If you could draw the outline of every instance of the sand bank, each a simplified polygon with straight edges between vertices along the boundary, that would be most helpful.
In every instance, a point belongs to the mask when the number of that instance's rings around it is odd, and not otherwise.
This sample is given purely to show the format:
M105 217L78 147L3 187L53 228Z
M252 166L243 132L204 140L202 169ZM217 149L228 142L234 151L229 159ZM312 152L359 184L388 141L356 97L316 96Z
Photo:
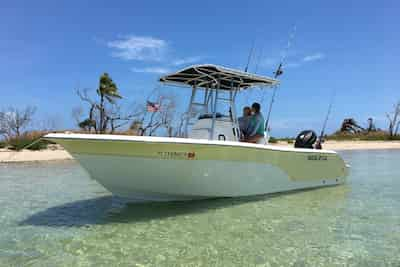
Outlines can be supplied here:
M342 150L369 150L384 149L382 150L389 149L400 149L400 141L327 141L323 144L323 148L329 150L341 151ZM281 142L281 141L274 145L276 145L282 147L293 147L293 144L289 144L286 142Z
M62 149L52 150L48 149L39 151L34 151L24 150L19 152L2 149L0 152L0 163L15 162L30 162L41 161L64 160L69 160L73 159L71 155L66 151Z
M73 159L71 155L66 151L60 147L51 147L53 148L40 151L33 151L25 150L18 152L4 149L0 149L0 163L15 162L31 162L40 161L63 160L69 160ZM328 141L323 145L324 149L335 150L339 151L344 150L364 150L387 149L400 149L400 141ZM289 144L286 142L280 142L274 145L282 147L293 147L293 144Z

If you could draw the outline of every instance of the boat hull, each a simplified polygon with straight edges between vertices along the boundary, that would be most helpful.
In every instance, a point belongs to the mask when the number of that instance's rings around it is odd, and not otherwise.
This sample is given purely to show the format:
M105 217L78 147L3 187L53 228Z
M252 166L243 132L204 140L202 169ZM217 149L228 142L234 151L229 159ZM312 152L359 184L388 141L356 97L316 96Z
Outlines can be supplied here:
M347 168L343 160L333 151L318 151L299 149L279 149L269 146L216 141L139 137L117 137L113 136L109 139L102 136L60 135L54 134L46 137L64 146L88 172L92 178L96 180L115 195L128 198L151 200L181 200L220 197L233 197L257 195L301 189L333 185L344 183L347 175Z

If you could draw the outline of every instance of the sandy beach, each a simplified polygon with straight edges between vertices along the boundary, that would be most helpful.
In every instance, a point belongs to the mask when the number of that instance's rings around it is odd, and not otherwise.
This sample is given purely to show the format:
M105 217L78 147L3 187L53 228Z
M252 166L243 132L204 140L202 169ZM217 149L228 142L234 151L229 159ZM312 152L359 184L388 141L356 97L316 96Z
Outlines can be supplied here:
M4 149L0 149L0 163L19 162L53 161L54 160L73 160L73 157L66 151L61 147L57 146L53 146L48 149L40 151L36 151L24 150L18 152ZM327 141L324 145L324 149L341 151L342 150L365 150L388 149L400 149L400 141ZM286 142L281 141L276 144L272 144L281 147L292 147L293 145Z
M388 149L400 149L400 141L326 141L323 145L323 149L330 150L340 151L343 150L365 150ZM275 145L284 147L293 146L293 144L289 144L286 142L279 141L277 144L273 144Z
M21 162L37 162L42 161L65 160L72 160L73 158L68 152L61 147L56 146L45 150L35 151L26 150L20 151L15 151L4 149L0 149L0 163Z

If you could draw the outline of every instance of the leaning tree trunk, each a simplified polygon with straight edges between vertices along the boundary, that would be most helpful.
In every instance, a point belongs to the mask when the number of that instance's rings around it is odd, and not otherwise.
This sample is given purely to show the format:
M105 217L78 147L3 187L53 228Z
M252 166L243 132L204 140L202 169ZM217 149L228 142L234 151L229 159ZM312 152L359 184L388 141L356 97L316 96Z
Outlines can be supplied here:
M92 126L94 129L96 134L97 132L97 127L95 122L93 126L92 123L94 121L93 117L94 117L93 115L95 107L94 103L93 105L92 103L89 113L89 119L91 123L88 128L89 133L91 133Z
M100 129L100 133L104 133L104 126L103 128L104 122L104 114L105 116L104 107L104 94L101 94L100 109L100 126L99 124Z
M392 136L396 135L398 128L398 121L397 123L399 113L400 111L400 105L398 106L397 107L395 111L395 115L393 120L393 124L392 128L393 126L392 132L393 130L392 134L393 134Z
M104 121L102 127L102 133L106 133L107 127L109 121L109 117L107 116L105 116ZM105 115L105 111L103 111L104 113Z
M110 133L114 133L115 131L115 123L113 118L111 118L110 121L110 125L111 129Z

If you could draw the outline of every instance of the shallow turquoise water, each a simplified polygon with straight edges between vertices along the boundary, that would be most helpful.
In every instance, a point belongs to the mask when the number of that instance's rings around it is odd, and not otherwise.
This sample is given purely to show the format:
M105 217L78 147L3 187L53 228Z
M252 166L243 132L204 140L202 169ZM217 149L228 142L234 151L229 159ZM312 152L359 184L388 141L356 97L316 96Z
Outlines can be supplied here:
M347 185L270 196L236 199L225 199L178 203L128 204L120 199L111 197L108 192L87 176L83 169L73 162L22 164L0 164L0 266L230 266L400 266L400 151L353 151L342 154L353 167Z

